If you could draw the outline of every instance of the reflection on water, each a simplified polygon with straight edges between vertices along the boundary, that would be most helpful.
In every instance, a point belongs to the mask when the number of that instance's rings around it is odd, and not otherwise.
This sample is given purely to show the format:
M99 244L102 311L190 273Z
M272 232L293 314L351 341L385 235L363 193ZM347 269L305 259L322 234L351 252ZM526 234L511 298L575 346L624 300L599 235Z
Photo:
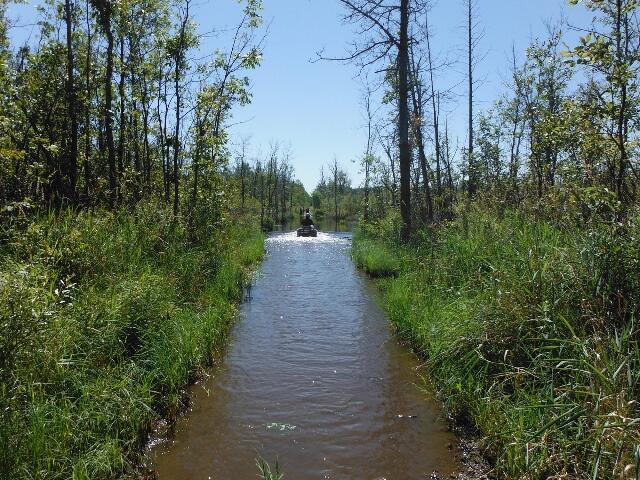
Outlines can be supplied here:
M355 269L348 255L351 235L320 233L317 238L296 238L295 233L275 234L267 240L268 255L232 335L230 348L222 366L214 370L206 382L193 388L193 408L178 422L175 438L155 447L152 452L154 466L160 479L256 479L255 457L260 455L271 461L278 458L287 479L425 479L435 470L447 475L457 469L451 448L456 441L438 418L437 409L418 388L417 359L391 337L385 315L373 300L375 294L366 280Z

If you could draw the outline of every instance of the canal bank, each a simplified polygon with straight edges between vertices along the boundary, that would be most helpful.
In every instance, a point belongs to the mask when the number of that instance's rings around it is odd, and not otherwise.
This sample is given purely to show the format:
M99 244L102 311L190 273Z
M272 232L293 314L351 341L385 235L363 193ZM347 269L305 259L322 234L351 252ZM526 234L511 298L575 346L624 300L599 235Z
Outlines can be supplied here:
M475 430L481 439L482 452L491 463L496 478L636 478L640 459L638 420L638 368L640 353L638 348L637 299L631 293L638 289L616 290L621 285L637 285L637 259L637 234L612 243L611 227L589 226L579 227L570 222L554 223L517 211L494 210L477 203L452 220L415 234L410 244L401 244L391 218L360 226L352 249L355 262L372 274L392 277L379 279L384 306L398 335L410 344L428 366L429 375L454 420ZM631 223L628 232L637 232L637 224Z

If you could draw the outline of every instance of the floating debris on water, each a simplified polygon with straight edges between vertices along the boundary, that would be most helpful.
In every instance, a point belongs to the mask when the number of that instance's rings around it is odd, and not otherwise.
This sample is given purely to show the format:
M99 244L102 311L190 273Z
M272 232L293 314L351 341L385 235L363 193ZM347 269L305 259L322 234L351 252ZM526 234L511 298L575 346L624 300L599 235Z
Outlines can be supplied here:
M286 431L292 431L298 428L294 425L283 423L269 423L266 425L267 429L273 430Z

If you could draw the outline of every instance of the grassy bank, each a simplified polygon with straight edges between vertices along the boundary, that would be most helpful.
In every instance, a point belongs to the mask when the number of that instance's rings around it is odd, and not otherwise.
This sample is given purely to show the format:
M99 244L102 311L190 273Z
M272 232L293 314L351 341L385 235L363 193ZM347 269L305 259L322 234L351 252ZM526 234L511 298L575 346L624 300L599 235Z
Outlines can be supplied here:
M361 228L354 240L354 260L363 268L376 271L374 266L399 263L399 277L379 280L386 308L399 334L412 343L416 351L427 360L433 381L452 415L477 428L489 459L494 463L499 478L637 478L640 458L640 356L638 314L640 303L640 220L636 217L624 224L558 225L516 214L492 212L473 207L454 220L415 240L410 246L400 248L394 240L397 231L391 221Z
M0 230L0 477L16 479L47 478L102 479L119 478L134 471L151 425L159 418L176 414L183 406L186 385L196 377L199 369L212 363L216 349L223 345L251 265L263 255L263 237L248 227L211 228L212 233L195 245L193 233L180 222L174 223L168 210L151 205L129 212L64 213L44 217Z

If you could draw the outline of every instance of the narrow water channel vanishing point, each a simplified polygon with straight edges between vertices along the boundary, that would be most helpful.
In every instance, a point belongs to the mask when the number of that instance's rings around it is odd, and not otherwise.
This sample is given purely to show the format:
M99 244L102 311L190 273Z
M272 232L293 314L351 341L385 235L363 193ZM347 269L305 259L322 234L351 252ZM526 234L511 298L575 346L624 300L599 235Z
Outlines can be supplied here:
M287 479L370 479L405 480L429 478L435 470L444 477L460 470L456 458L456 438L448 431L437 406L422 389L418 358L394 338L385 314L375 302L375 288L354 266L349 256L350 234L320 234L318 238L296 238L294 234L275 234L267 240L267 256L231 336L230 346L221 366L214 369L206 380L192 389L192 407L177 423L175 436L154 446L149 455L160 480L221 479L243 480L257 478L255 460L259 455L271 462L277 459Z

